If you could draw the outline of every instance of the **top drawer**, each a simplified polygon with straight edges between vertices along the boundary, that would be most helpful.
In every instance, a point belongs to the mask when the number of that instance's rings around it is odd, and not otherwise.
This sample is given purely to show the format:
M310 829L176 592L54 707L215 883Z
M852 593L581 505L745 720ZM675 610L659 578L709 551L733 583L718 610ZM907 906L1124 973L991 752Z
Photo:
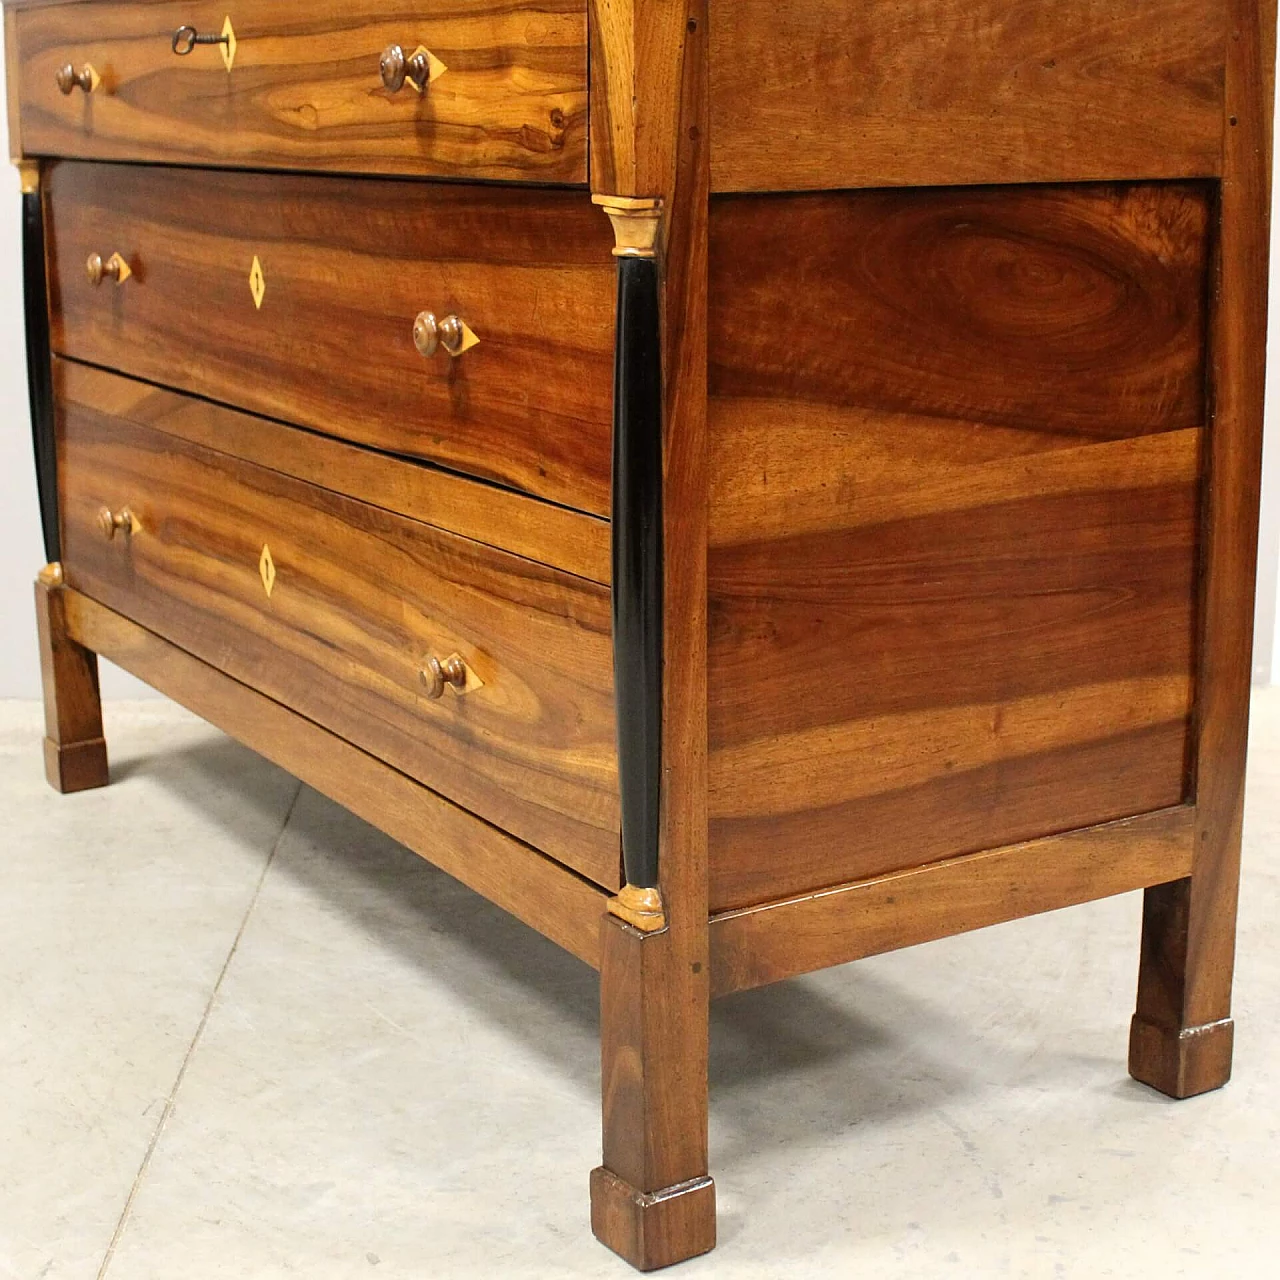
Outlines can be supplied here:
M79 3L20 9L11 17L9 63L18 68L17 98L24 154L567 183L586 182L587 58L585 0L455 0L429 5L420 0L228 0L163 3ZM381 67L384 50L397 45L409 59L421 45L430 53L430 80L420 94L409 75L398 92L385 87ZM235 44L197 45L184 57L173 52L175 33L185 26L216 39L228 22ZM69 65L87 88L58 74Z

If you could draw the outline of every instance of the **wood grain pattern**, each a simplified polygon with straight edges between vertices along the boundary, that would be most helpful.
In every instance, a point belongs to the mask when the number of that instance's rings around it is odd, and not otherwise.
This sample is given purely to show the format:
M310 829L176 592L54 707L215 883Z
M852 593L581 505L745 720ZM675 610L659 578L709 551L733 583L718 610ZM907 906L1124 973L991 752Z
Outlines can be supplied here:
M698 138L684 138L690 128L705 133L706 118L694 119L689 112L689 68L692 60L706 59L707 6L704 0L588 0L591 78L590 170L592 191L621 196L675 198L682 155Z
M67 581L74 587L352 742L608 888L620 883L608 592L600 586L80 405L66 402L59 412ZM429 654L443 660L456 651L485 686L460 698L450 690L434 703L425 696L419 674ZM96 519L102 506L133 511L141 528L105 539ZM265 543L277 575L269 596L258 569Z
M1146 898L1137 1005L1130 1042L1130 1072L1138 1079L1178 1098L1224 1085L1231 1072L1231 1012L1252 654L1252 606L1256 569L1266 355L1272 115L1274 91L1275 7L1257 0L1230 0L1224 133L1226 137L1211 349L1213 408L1207 463L1204 575L1194 773L1198 837L1190 876L1149 890Z
M294 0L254 0L231 9L205 0L22 9L16 16L23 137L32 155L568 183L587 181L587 62L584 0L456 0L429 8L412 0L317 1L300 10ZM394 95L382 87L379 54L394 42L410 53L423 43L449 68L421 97L409 86ZM230 11L237 36L236 61L228 74L217 47L196 48L187 58L173 55L170 39L185 23L216 35ZM60 94L54 80L59 65L90 61L103 82L92 96Z
M1191 866L1195 815L1191 806L1181 806L1122 821L947 860L766 905L717 915L711 921L713 991L716 996L771 983L821 968L1019 918L1141 888L1163 878L1182 874Z
M1202 183L888 192L715 200L711 225L710 395L804 400L1107 438L1203 424L1206 263L1211 195Z
M599 968L599 919L606 895L597 887L288 708L251 689L86 596L68 590L66 594L68 632L75 642L104 656L391 836L592 966Z
M68 360L54 358L55 393L63 403L81 405L253 463L398 514L608 586L610 579L609 524L604 520L423 465L418 465Z
M61 793L72 793L105 786L109 780L108 761L103 729L96 654L74 640L67 624L66 594L60 566L51 564L35 583L35 600L46 725L44 751L47 781Z
M774 190L1181 177L1217 174L1220 168L1224 46L1223 6L1190 0L932 0L926 4L879 0L854 5L837 0L738 0L712 18L711 62L712 190Z
M709 989L706 770L706 535L707 521L706 343L708 164L706 117L706 0L691 5L682 46L679 115L667 121L671 185L653 193L668 198L665 258L662 264L664 653L659 881L668 927L644 935L613 917L604 919L601 966L603 1165L592 1177L592 1224L598 1238L636 1266L666 1265L705 1251L715 1241L715 1189L708 1175L707 1094ZM668 3L656 3L650 17L671 16Z
M1186 797L1193 676L1202 438L1208 207L1203 188L1166 185L1146 188L880 193L714 203L711 242L710 785L713 911L742 906L1182 803ZM797 295L816 305L781 331L769 326ZM916 232L890 228L895 200Z
M529 193L396 182L63 163L53 166L47 180L54 348L57 352L385 450L429 460L602 516L609 514L613 275L608 224L580 193ZM420 356L411 337L415 318L423 310L461 315L481 341L459 358ZM123 285L90 286L84 260L93 251L125 255L135 274ZM263 306L255 309L248 278L256 255L267 277Z

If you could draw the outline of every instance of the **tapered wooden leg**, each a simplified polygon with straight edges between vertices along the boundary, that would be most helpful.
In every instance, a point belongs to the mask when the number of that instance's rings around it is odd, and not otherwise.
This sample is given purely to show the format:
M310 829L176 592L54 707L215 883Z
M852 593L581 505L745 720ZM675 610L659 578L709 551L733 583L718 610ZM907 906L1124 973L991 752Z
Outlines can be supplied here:
M1228 43L1224 82L1224 145L1210 348L1213 413L1208 438L1206 500L1203 519L1202 617L1197 678L1197 730L1193 768L1196 814L1196 844L1189 878L1151 888L1146 892L1138 1001L1130 1040L1130 1071L1135 1078L1179 1099L1221 1087L1230 1078L1233 1041L1231 1006L1246 760L1267 334L1267 287L1274 81L1274 7L1251 0L1227 0Z
M1174 1098L1186 1098L1221 1087L1230 1079L1234 1028L1230 1013L1239 860L1237 851L1215 875L1202 874L1146 890L1137 1010L1131 1025L1129 1069L1134 1078Z
M707 1079L708 987L705 966L686 963L670 931L646 934L609 915L603 924L601 980L604 1162L591 1176L592 1228L598 1238L634 1266L645 1271L670 1265L714 1248L715 1241L715 1192L707 1161Z
M96 655L77 644L67 633L61 568L52 564L42 571L36 582L35 595L42 673L46 728L44 747L46 774L51 785L63 794L105 786L108 781L108 763L103 731Z

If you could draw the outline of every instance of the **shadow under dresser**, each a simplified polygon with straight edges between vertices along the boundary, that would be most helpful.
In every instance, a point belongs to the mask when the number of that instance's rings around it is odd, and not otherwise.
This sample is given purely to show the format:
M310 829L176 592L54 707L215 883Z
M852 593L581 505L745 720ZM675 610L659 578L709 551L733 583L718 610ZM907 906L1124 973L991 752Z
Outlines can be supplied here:
M348 3L6 0L10 151L22 177L28 371L47 566L36 581L51 784L70 793L108 782L95 661L106 656L376 825L600 970L604 1155L591 1177L592 1229L642 1270L682 1261L715 1245L715 1194L706 1152L709 999L1000 921L1143 888L1145 912L1129 1071L1181 1098L1227 1082L1262 431L1275 18L1273 0L1123 0L1027 6L1016 0L787 0L352 0Z

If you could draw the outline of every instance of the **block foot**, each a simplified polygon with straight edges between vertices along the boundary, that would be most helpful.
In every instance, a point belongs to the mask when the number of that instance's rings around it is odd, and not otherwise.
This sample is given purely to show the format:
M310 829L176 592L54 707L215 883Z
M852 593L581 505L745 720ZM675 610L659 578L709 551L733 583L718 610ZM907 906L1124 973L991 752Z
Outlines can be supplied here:
M45 721L44 757L47 780L60 793L72 793L105 786L108 782L107 750L104 740L96 656L75 642L69 633L64 580L61 564L50 564L41 571L34 586L44 697Z
M50 785L60 793L67 794L104 787L109 783L108 761L105 740L101 738L61 745L46 737L44 741L44 755L46 776Z
M652 1193L641 1193L607 1169L599 1166L591 1173L591 1206L592 1230L598 1239L637 1269L650 1272L713 1250L716 1240L715 1182L707 1175Z
M1183 1099L1217 1089L1226 1084L1231 1075L1234 1034L1233 1020L1229 1018L1201 1026L1182 1029L1161 1027L1135 1016L1131 1025L1129 1057L1129 1070L1133 1078L1175 1099Z

